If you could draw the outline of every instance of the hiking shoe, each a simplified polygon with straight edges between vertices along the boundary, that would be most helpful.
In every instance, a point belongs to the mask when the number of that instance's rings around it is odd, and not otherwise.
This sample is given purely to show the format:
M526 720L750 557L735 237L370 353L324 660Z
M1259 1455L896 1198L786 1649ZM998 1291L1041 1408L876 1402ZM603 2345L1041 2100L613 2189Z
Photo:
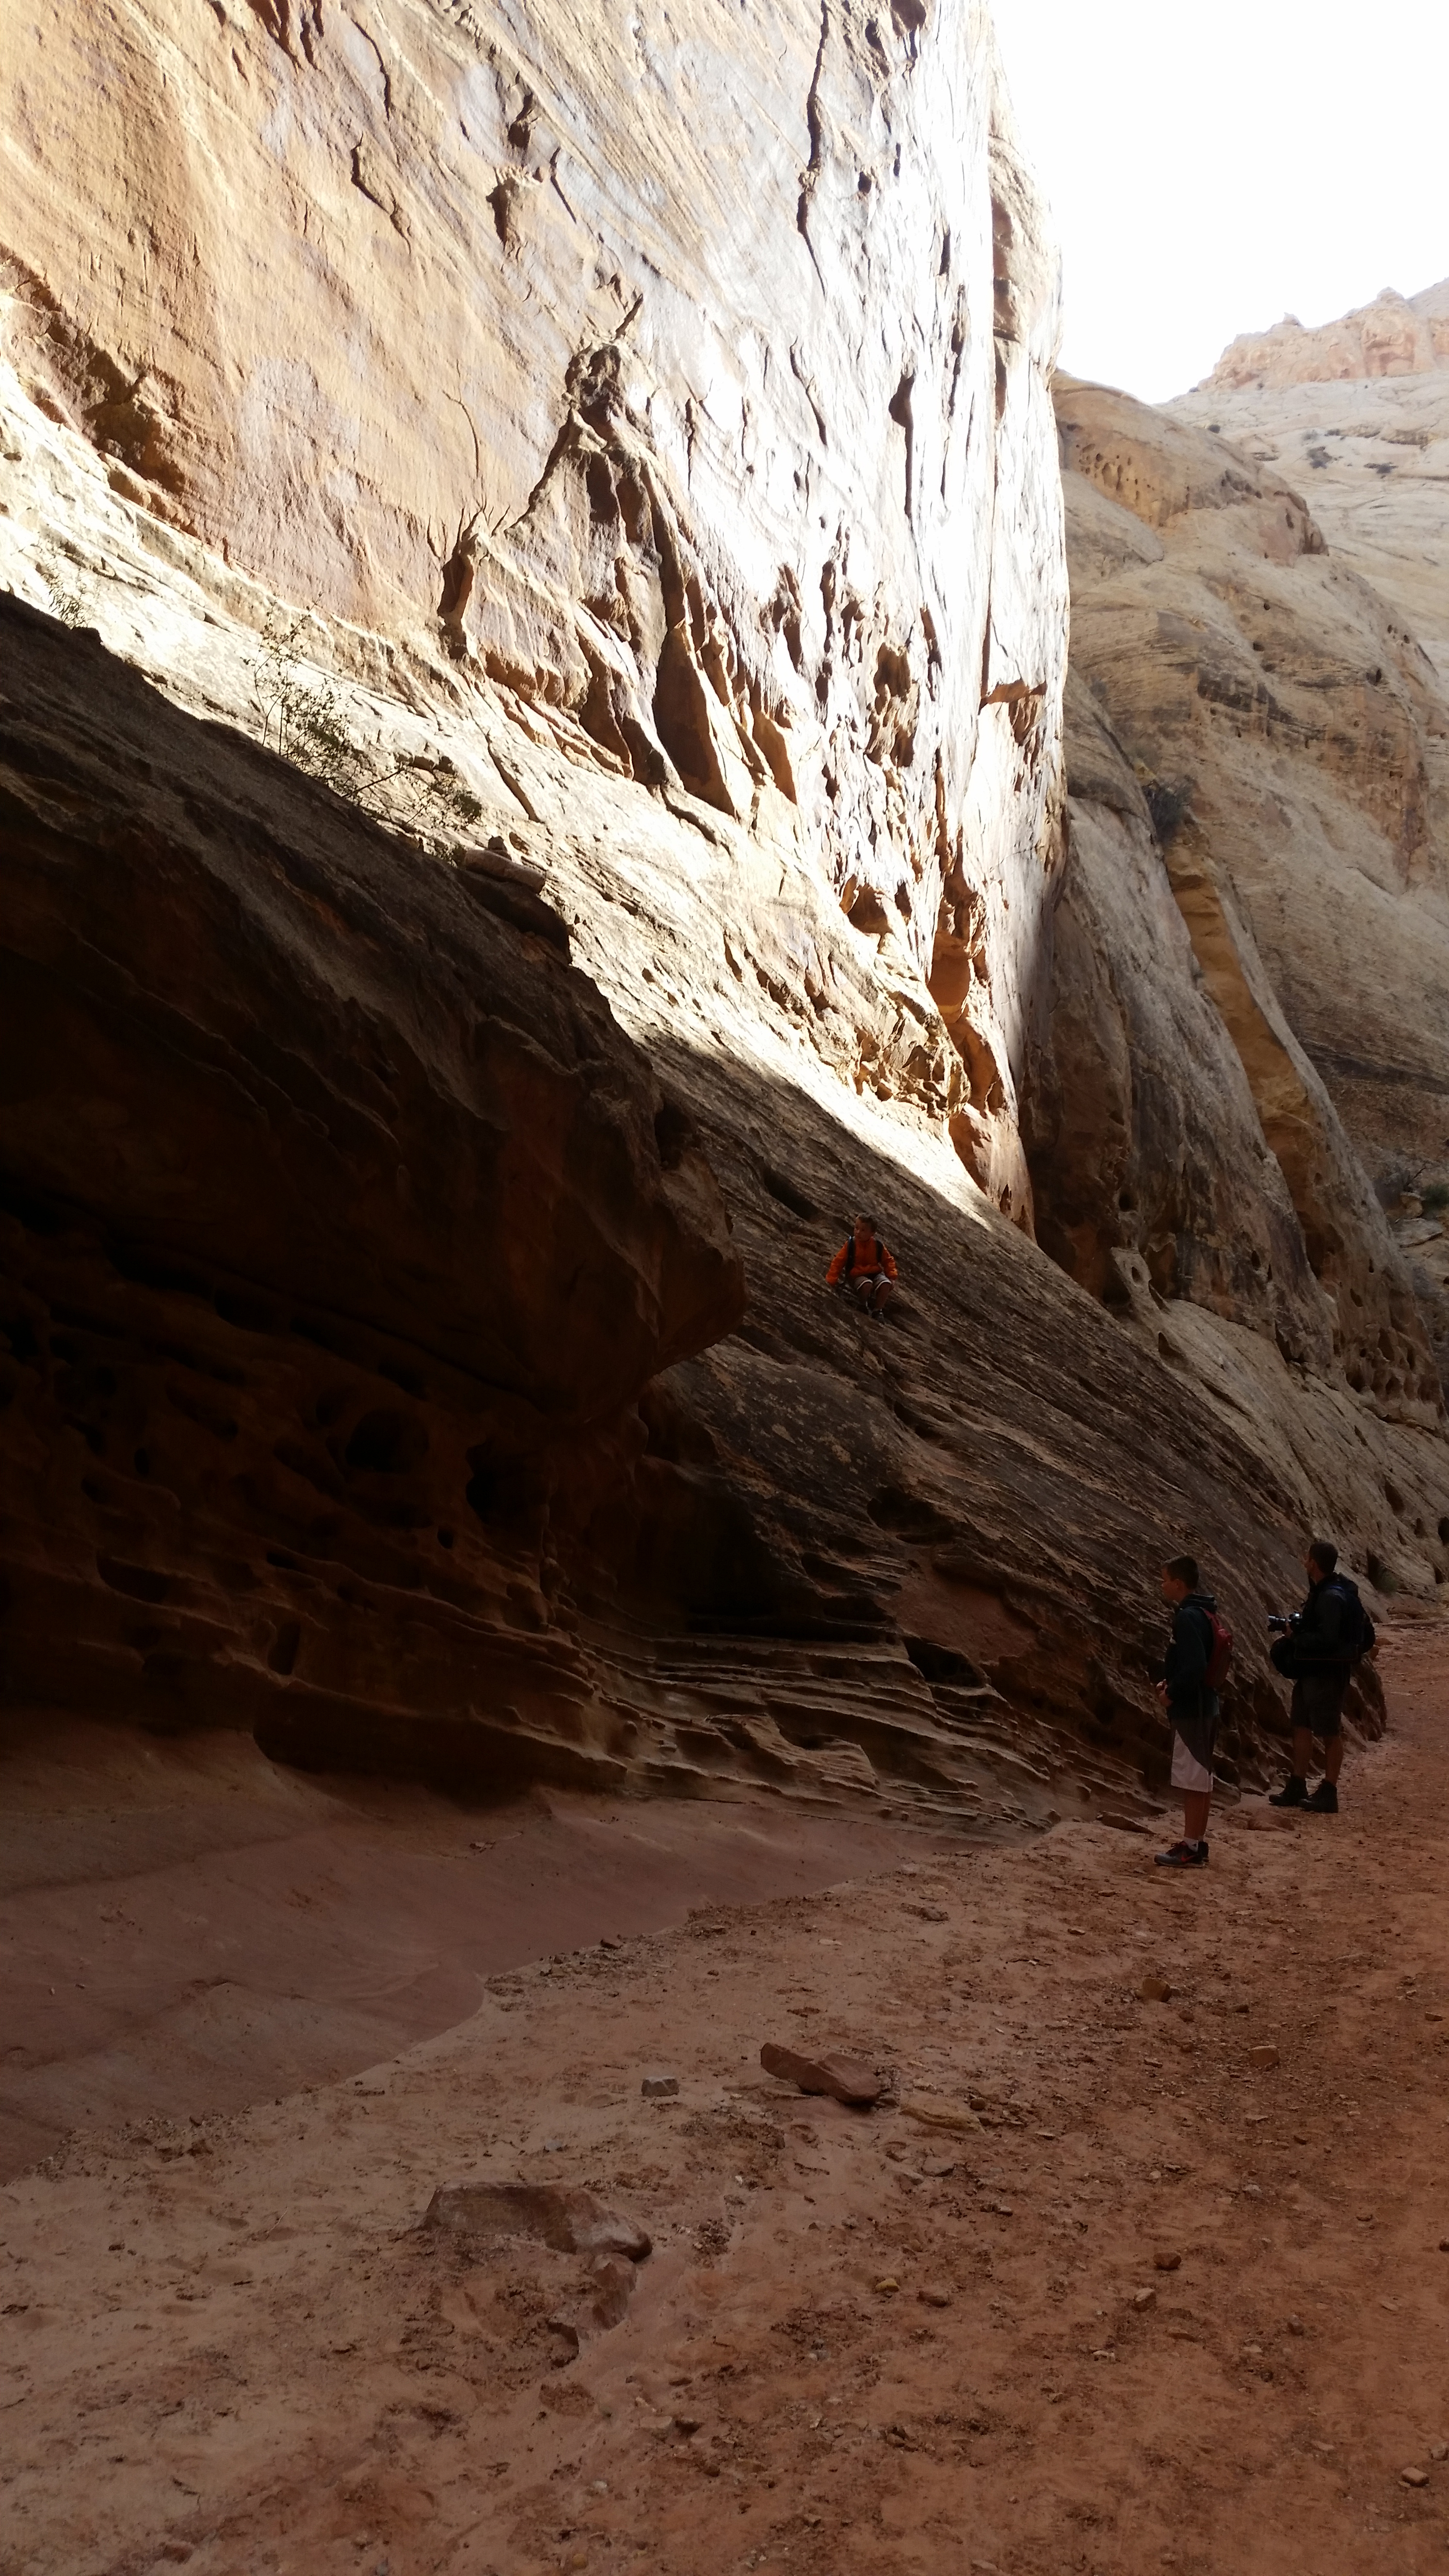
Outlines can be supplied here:
M1339 1810L1336 1784L1324 1778L1305 1802L1307 1811L1322 1814L1337 1814Z
M1281 1790L1270 1795L1268 1803L1279 1808L1302 1807L1309 1803L1305 1778L1291 1773Z
M1206 1867L1209 1860L1209 1847L1206 1838L1195 1844L1180 1839L1168 1849L1154 1854L1155 1866L1180 1869Z

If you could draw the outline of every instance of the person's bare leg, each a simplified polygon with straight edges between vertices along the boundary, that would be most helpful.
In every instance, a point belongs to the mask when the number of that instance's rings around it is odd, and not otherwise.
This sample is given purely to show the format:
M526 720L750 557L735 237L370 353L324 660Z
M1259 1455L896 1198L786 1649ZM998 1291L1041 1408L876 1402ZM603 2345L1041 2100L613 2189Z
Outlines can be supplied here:
M874 1299L874 1311L878 1314L883 1314L894 1292L892 1282L883 1282L877 1288Z
M1184 1838L1190 1842L1198 1842L1206 1838L1212 1792L1184 1792L1183 1794L1184 1822Z
M1344 1748L1344 1741L1341 1731L1325 1742L1325 1776L1330 1783L1336 1786L1341 1772Z
M1294 1728L1292 1736L1292 1769L1298 1777L1306 1779L1312 1760L1313 1737L1310 1730L1305 1728Z

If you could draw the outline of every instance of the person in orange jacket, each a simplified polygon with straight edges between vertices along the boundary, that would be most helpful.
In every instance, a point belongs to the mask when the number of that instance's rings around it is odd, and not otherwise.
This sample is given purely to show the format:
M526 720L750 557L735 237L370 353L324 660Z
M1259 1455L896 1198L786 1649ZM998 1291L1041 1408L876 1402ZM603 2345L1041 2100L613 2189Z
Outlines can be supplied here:
M864 1311L879 1318L892 1295L898 1275L896 1262L879 1235L876 1219L865 1214L855 1216L849 1236L832 1261L827 1272L828 1287L847 1287L857 1295Z

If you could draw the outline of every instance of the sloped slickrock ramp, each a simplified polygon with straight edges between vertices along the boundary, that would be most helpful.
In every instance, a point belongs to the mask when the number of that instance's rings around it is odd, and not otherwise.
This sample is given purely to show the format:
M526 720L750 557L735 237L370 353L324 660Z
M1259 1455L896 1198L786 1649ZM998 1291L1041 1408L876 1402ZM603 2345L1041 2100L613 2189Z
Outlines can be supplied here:
M0 1715L0 1942L5 1997L0 2057L0 2181L55 2153L72 2131L206 2119L364 2069L469 2017L491 1976L556 1952L676 1924L699 1902L745 1903L824 1886L845 1872L921 1854L919 1830L837 1810L806 1814L760 1792L707 1802L588 1799L560 1790L461 1806L414 1783L309 1778L268 1762L247 1735L215 1729L166 1738L50 1712Z

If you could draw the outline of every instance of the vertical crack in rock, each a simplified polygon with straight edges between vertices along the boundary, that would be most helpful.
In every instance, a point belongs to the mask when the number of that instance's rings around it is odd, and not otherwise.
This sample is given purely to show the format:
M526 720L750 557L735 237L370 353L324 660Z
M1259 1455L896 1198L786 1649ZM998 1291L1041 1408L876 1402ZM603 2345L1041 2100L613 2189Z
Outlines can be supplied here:
M812 201L825 160L827 147L826 125L821 99L822 78L830 27L828 0L821 0L819 34L813 69L805 104L805 119L810 150L806 170L801 174L796 213L797 228L809 251L822 289L826 284L811 240L809 220ZM822 440L825 431L821 421Z

